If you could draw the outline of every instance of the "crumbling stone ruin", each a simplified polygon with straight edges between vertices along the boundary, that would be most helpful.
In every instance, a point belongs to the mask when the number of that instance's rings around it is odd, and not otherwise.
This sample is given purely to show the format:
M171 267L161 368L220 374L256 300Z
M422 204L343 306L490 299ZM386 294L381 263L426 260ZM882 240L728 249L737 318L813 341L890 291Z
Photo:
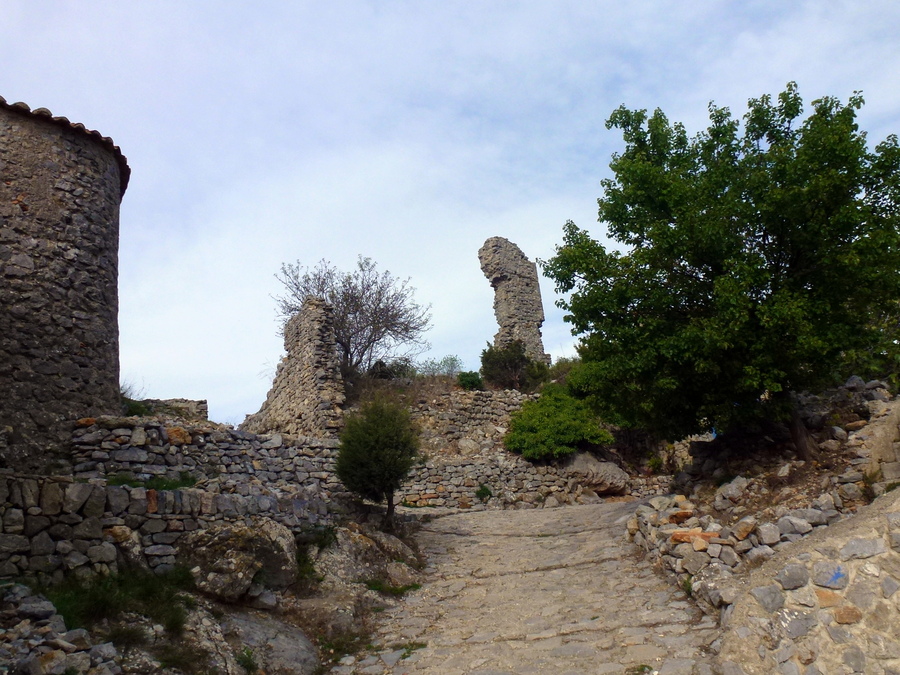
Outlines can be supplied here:
M310 296L306 298L299 312L286 323L284 330L284 343L287 354L279 364L272 387L260 411L247 417L240 429L253 433L279 432L297 436L306 435L321 438L335 437L340 429L345 396L333 325L333 308L321 299Z
M517 340L522 342L528 358L550 364L550 356L544 352L540 328L545 318L541 301L536 264L528 259L517 245L501 237L493 237L486 240L478 253L481 268L495 290L494 311L500 328L494 339L494 347L502 348Z
M206 421L209 419L208 414L208 401L204 399L200 400L195 400L180 398L174 398L172 399L143 399L140 402L147 406L154 414L166 413L173 414L182 419L189 421Z
M48 471L71 433L66 419L119 411L118 287L117 283L119 207L131 173L125 158L111 140L42 108L32 110L23 103L9 104L0 96L0 362L0 465L28 471Z

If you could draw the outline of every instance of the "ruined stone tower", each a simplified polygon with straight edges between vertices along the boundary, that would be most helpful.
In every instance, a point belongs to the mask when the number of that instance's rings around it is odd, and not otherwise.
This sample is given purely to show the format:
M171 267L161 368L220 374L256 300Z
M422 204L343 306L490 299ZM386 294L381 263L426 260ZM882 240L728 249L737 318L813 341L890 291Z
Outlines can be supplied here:
M110 139L42 109L31 110L24 103L9 104L0 97L0 392L0 465L23 471L46 472L69 436L66 420L120 410L117 287L119 208L130 174L126 159Z
M487 239L478 253L481 269L495 290L494 311L500 328L494 339L494 347L503 347L517 340L522 341L528 358L550 364L550 356L544 352L540 328L545 318L539 288L536 264L528 259L517 245L500 236Z
M281 432L295 436L334 437L340 429L345 395L333 325L333 308L320 298L308 296L297 314L288 321L284 328L284 345L286 354L279 364L273 384L260 411L247 417L240 428L251 433Z

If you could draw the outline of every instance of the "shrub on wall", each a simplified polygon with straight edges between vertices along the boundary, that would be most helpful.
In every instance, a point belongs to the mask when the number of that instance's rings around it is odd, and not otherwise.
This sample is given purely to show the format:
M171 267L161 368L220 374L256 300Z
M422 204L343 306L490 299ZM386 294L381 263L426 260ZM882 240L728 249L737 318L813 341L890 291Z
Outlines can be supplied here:
M475 390L482 390L484 387L484 383L479 373L474 371L470 371L466 372L460 372L457 376L457 382L460 387L466 391Z
M531 460L546 459L567 455L590 446L612 443L613 439L610 433L601 427L599 420L585 403L571 396L563 386L552 384L544 388L539 399L525 402L520 410L513 413L504 443L507 449Z
M530 359L526 354L524 344L518 340L503 347L498 347L488 344L487 348L482 352L481 359L482 364L481 373L485 381L492 386L508 389L514 389L527 393L534 391L541 383L547 381L549 369L546 364Z

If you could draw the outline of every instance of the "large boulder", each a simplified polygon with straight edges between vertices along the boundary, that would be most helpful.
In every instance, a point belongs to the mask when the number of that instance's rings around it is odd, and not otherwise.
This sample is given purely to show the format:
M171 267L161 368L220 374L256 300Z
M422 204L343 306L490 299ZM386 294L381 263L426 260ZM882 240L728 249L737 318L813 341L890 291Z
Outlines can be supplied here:
M569 479L573 479L583 487L591 489L598 495L607 494L621 494L626 491L629 479L628 474L614 463L601 461L589 453L581 452L573 455L563 462L561 466L562 471Z
M236 601L244 596L254 581L269 588L282 589L296 581L297 572L296 557L297 550L293 535L286 527L266 518L256 518L251 526L238 523L218 523L207 529L190 532L178 541L179 558L190 567L198 587L202 592L224 601Z
M271 675L311 675L320 672L317 650L301 629L289 623L283 618L277 619L261 612L248 611L229 613L222 623L222 630L233 651L239 654L245 649L250 651L261 672Z

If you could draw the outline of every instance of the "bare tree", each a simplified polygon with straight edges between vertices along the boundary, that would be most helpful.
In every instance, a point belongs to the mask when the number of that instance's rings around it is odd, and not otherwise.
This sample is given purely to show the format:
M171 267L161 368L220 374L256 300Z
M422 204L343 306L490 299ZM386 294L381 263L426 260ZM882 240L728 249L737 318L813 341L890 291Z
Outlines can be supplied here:
M431 327L430 305L421 306L414 299L415 289L409 285L409 279L403 280L393 276L388 271L378 272L374 260L359 255L355 271L343 272L323 259L313 269L303 266L299 262L282 264L280 273L275 275L288 291L284 295L276 297L279 314L284 324L299 311L304 299L310 295L321 298L333 306L335 335L342 362L342 372L346 377L369 369L376 361L416 356L430 347L422 336Z

